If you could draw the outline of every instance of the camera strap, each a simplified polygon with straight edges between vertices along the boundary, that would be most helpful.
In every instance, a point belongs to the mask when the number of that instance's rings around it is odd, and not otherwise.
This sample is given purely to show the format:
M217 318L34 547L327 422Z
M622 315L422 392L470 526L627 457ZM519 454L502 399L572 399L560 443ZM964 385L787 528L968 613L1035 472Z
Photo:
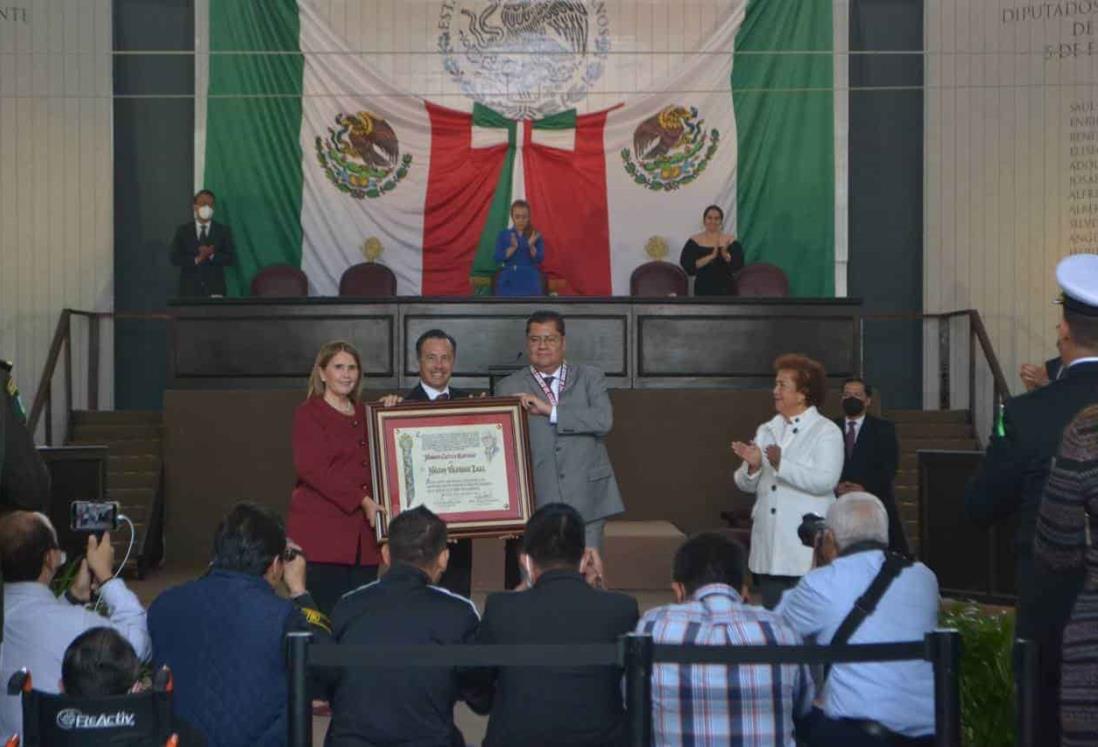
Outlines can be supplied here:
M838 646L846 644L864 621L873 613L884 594L901 571L913 563L912 559L886 550L884 563L866 590L857 600L841 623L831 641L831 645ZM824 676L825 681L830 671L831 665L825 665Z

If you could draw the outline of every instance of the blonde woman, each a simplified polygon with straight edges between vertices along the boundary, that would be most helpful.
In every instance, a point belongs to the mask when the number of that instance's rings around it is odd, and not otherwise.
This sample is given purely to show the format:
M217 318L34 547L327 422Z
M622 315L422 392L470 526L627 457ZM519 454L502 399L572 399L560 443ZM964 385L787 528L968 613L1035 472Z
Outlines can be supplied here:
M348 342L334 341L326 344L320 349L310 376L306 399L295 411L292 440L297 481L291 499L286 531L302 548L307 560L310 589L319 608L328 615L343 594L375 579L380 556L373 528L380 507L370 494L370 468L365 411L360 399L361 365L359 352Z

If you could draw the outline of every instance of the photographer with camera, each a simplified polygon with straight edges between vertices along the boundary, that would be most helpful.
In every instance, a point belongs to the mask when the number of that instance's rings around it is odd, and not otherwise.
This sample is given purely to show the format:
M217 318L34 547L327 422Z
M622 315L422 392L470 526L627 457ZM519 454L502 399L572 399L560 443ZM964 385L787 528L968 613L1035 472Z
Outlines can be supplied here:
M776 610L799 634L822 645L885 643L919 641L937 626L939 599L937 578L925 565L888 551L888 520L885 508L877 497L860 491L844 494L828 510L825 522L808 513L798 531L802 542L814 548L817 566L784 595ZM804 737L810 747L839 744L857 747L933 745L935 721L932 664L922 661L835 664L826 675L818 706L807 720Z
M149 623L155 667L169 666L175 679L174 712L204 733L210 744L227 746L276 745L286 744L288 698L285 635L292 630L309 630L321 643L330 640L331 626L306 589L306 559L297 546L288 541L280 515L266 507L242 501L232 508L216 530L211 565L204 577L164 591L150 606ZM275 588L284 582L291 599L279 595Z
M107 533L98 542L94 535L88 535L86 555L69 590L59 599L49 587L58 570L66 564L65 554L59 547L56 531L46 516L36 512L17 511L0 518L0 564L3 570L4 635L0 653L0 682L5 686L13 673L23 668L30 670L36 689L49 693L57 693L65 650L76 637L90 628L108 626L120 632L131 644L140 658L147 658L150 648L145 612L137 598L120 579L113 576L114 552ZM21 698L4 694L0 698L0 736L9 736L22 730ZM90 601L94 587L98 589L107 617L84 607Z

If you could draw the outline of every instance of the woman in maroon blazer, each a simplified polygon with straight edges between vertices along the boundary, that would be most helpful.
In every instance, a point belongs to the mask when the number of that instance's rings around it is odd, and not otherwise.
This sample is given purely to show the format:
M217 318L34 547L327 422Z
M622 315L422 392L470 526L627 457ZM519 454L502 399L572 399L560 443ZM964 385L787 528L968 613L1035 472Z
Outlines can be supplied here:
M342 594L375 579L380 556L373 527L379 506L370 495L370 468L365 411L360 399L361 367L359 352L349 343L337 341L325 344L318 353L310 378L306 401L296 409L293 428L293 448L297 482L291 498L287 525L288 535L303 548L308 564L309 587L319 607L329 615Z

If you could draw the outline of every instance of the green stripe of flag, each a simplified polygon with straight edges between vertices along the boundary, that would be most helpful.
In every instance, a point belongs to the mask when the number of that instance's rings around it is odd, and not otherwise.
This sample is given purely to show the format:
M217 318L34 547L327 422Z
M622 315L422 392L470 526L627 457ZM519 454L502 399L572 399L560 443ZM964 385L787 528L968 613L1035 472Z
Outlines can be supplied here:
M303 59L301 55L213 54L210 61L206 133L205 188L234 197L216 204L217 219L231 225L237 249L236 265L227 276L229 294L246 296L252 276L263 266L282 263L300 267L302 250L301 207L302 191L302 156L299 138L302 116ZM299 22L297 0L264 0L260 3L237 0L210 0L209 24L211 52L299 51Z
M510 219L509 212L513 191L513 171L517 143L516 122L508 119L488 107L475 103L473 111L473 126L478 127L506 129L508 134L508 149L501 168L501 172L486 221L480 237L471 272L475 295L491 295L490 283L476 281L477 278L491 278L499 267L494 258L495 244L499 233L508 227Z
M780 265L789 275L791 296L828 297L834 295L835 217L833 62L831 54L818 54L833 50L832 4L751 0L736 42L732 86L738 137L737 211L739 231L749 262L765 261ZM818 53L801 55L782 53L797 50ZM743 52L776 52L780 54L739 54Z

